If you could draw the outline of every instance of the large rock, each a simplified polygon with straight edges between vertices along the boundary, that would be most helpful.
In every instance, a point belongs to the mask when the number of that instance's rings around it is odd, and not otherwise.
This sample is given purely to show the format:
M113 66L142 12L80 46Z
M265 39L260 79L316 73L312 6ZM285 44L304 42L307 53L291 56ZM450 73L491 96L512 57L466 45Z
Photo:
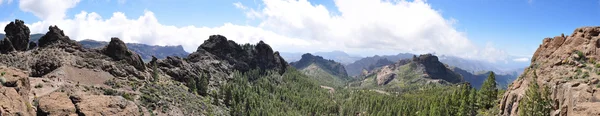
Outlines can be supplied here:
M76 50L81 50L82 46L78 43L76 41L72 40L67 36L64 34L63 30L60 29L56 26L50 26L48 32L38 40L38 47L53 47L64 48L71 51Z
M139 110L137 105L131 101L129 101L119 96L92 95L83 95L79 96L71 96L72 101L76 104L76 107L80 114L90 116L105 115L112 116L110 115L121 116L137 116L141 114Z
M600 52L600 27L582 27L577 29L569 36L562 35L551 38L545 38L542 43L533 55L530 67L526 68L523 74L509 86L500 102L500 107L501 115L518 115L520 110L518 105L522 98L526 97L525 93L529 88L530 84L536 83L541 87L548 87L551 93L550 98L553 101L551 115L557 116L574 115L600 115L600 99L598 78L600 77L597 73L600 68L594 66L599 64ZM534 89L541 90L541 88L531 88Z
M108 56L117 61L121 60L125 60L125 61L133 66L139 70L145 70L145 65L143 61L139 55L133 52L128 49L125 43L118 38L111 38L111 40L107 46L102 50L103 53Z
M4 31L6 35L4 40L0 41L0 52L5 53L13 51L24 51L28 50L29 40L29 36L30 32L29 28L25 25L23 21L21 20L16 19L15 21L10 23L5 27Z
M69 98L67 94L59 92L53 92L46 96L41 97L38 101L38 110L37 114L39 114L57 116L77 115L75 106Z

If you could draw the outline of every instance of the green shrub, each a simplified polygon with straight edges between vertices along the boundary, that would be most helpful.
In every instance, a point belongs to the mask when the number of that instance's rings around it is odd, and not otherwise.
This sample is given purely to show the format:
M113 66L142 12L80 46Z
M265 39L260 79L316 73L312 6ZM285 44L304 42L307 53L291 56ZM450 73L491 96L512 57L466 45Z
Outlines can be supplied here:
M36 88L42 88L44 86L40 83L35 86L33 87Z
M588 73L587 71L583 73L582 78L588 78L589 76L589 71Z
M121 95L123 96L122 97L128 100L133 101L134 100L133 95L132 95L129 93L125 93Z
M583 52L576 50L573 52L578 55L577 56L580 58L578 59L576 60L585 60L585 57Z
M107 89L103 89L104 91L104 95L114 95L112 96L117 95L118 92L116 90L105 88Z

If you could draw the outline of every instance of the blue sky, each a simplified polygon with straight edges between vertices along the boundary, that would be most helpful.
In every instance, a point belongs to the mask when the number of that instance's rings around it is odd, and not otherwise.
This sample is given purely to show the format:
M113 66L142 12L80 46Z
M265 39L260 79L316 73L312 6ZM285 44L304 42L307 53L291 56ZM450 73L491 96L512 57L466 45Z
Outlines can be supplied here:
M360 7L362 1L344 0L337 1L329 0L288 1L274 0L127 0L65 0L75 4L71 7L52 2L45 3L34 0L23 0L31 2L32 6L50 6L47 10L43 7L29 8L20 4L21 0L0 0L0 22L6 23L16 18L24 20L34 28L42 28L34 32L44 33L47 25L67 25L64 29L74 40L91 39L108 40L109 36L123 37L125 42L131 42L164 45L174 45L181 44L191 53L210 34L223 34L239 42L255 42L259 40L268 41L277 50L287 52L311 52L340 50L364 56L379 54L395 54L401 52L423 53L430 52L480 59L498 60L494 54L502 54L501 58L514 58L506 56L530 57L541 42L543 38L556 36L562 33L571 34L575 28L583 26L600 26L600 0L445 0L427 0L424 8L420 2L409 1L405 3L396 2L367 5ZM48 13L43 11L62 13L61 9L57 11L51 9L56 6L63 7L65 16L52 20L34 15L34 12ZM91 21L79 21L75 16L86 11L85 16L95 13L102 17ZM123 22L141 22L137 24L115 29L97 25L112 25L119 26ZM122 13L127 18L116 21L109 20L117 12ZM399 7L386 10L367 10L371 7L388 7ZM140 34L130 30L133 26L139 26ZM411 21L428 20L417 25L411 25ZM98 27L106 30L81 29L86 27ZM386 19L388 15L392 19L399 19L397 24ZM371 13L361 13L355 8L373 12ZM357 25L340 28L336 27L347 25L345 23ZM179 33L191 34L188 36L174 36ZM406 25L417 31L401 28ZM332 22L343 22L344 23L328 25ZM95 38L87 35L96 35L103 38ZM364 25L378 25L371 28ZM475 52L468 52L474 49L481 49ZM234 5L234 3L240 4L244 8ZM152 34L163 32L172 34ZM345 6L352 8L342 10ZM99 21L105 23L91 24ZM343 35L360 33L360 35ZM404 11L394 11L402 8ZM431 25L426 21L431 21ZM324 24L329 26L319 26Z

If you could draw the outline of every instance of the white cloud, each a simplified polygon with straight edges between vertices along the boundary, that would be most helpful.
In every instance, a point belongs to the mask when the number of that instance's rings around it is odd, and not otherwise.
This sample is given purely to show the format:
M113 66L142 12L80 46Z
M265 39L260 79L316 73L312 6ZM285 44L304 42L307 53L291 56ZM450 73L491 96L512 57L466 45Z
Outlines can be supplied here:
M439 12L431 8L429 4L421 0L409 1L352 0L335 0L336 11L330 11L325 6L312 3L305 0L264 0L262 5L257 8L250 8L239 2L233 3L234 7L245 11L249 20L257 20L261 23L257 26L239 25L227 23L217 27L205 27L187 26L179 27L160 24L152 11L147 11L141 16L137 18L128 18L125 13L115 12L110 18L104 18L96 13L83 11L69 19L65 17L65 11L77 4L78 0L71 0L70 4L59 5L57 9L43 5L48 1L39 1L34 4L27 4L21 3L20 8L39 17L44 20L28 24L33 33L45 33L49 25L55 25L64 30L67 35L76 40L90 39L108 41L110 37L118 37L127 42L141 43L159 45L183 45L186 51L192 52L211 34L221 34L239 43L255 43L262 39L276 50L290 52L308 52L340 50L352 53L365 55L382 54L395 54L403 52L418 53L432 53L493 61L507 60L506 53L493 47L491 43L483 47L476 46L466 37L465 33L456 30L453 25L457 21L453 19L444 19Z
M28 25L32 33L43 33L47 32L50 25L56 25L64 31L71 39L78 40L89 39L105 41L109 41L111 37L118 37L124 41L130 43L143 43L155 45L183 45L185 50L189 52L195 51L200 44L211 35L216 34L224 35L230 39L240 43L256 43L262 39L266 42L272 44L272 47L288 50L292 50L288 46L296 46L300 47L309 45L308 41L281 36L272 32L255 27L235 25L227 23L219 27L198 27L192 26L178 27L160 24L152 11L147 11L141 16L136 19L128 19L125 14L120 12L113 13L112 17L105 19L96 13L92 12L90 13L83 11L72 18L74 19L65 19L57 21L45 21L35 22Z
M529 58L523 57L524 58L519 58L513 59L513 61L520 62L528 62L531 60Z
M244 10L245 10L248 8L245 6L240 2L237 2L232 4L237 8Z
M33 13L36 16L42 19L42 20L53 21L60 20L64 18L67 10L74 7L81 0L20 0L19 2L19 6L22 11L29 12Z
M444 19L441 14L424 1L419 0L411 1L391 1L369 0L335 0L335 5L339 11L339 15L332 14L325 6L311 3L306 0L264 0L264 8L257 10L252 9L246 10L247 14L251 14L261 20L259 27L287 36L317 41L314 45L329 50L341 50L353 53L365 54L374 53L371 51L387 51L387 54L395 54L400 52L423 53L434 53L471 58L476 58L491 61L504 60L506 54L502 51L489 46L486 46L482 48L475 45L467 38L465 34L456 30L453 25L457 21L452 19Z

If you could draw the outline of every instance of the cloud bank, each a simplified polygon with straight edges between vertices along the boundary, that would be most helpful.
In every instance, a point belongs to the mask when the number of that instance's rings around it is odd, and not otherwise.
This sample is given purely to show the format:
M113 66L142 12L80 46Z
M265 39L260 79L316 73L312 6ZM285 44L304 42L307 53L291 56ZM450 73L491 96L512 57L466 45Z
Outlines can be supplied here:
M246 13L248 20L255 20L261 23L257 25L239 25L227 23L217 27L197 27L192 25L180 27L160 24L152 11L146 11L142 16L135 18L127 17L125 13L115 12L110 18L104 18L94 12L82 11L71 18L66 18L65 14L67 10L75 6L80 0L68 0L58 5L50 0L21 0L19 4L21 11L30 12L43 20L28 24L33 33L45 33L49 25L55 25L64 30L67 35L76 40L90 39L108 41L110 37L120 37L126 42L160 45L183 45L186 51L192 52L211 34L221 34L239 43L255 43L262 39L271 45L275 50L289 52L308 52L341 50L351 53L367 55L380 54L395 54L403 52L418 53L432 53L457 56L467 58L495 61L506 60L508 55L501 50L495 49L491 43L484 46L477 46L468 39L465 33L459 31L453 26L456 20L443 18L441 14L424 1L419 0L411 1L350 0L334 0L335 6L335 11L330 11L325 6L312 3L306 0L263 0L260 7L254 8L246 6L238 2L231 5Z

